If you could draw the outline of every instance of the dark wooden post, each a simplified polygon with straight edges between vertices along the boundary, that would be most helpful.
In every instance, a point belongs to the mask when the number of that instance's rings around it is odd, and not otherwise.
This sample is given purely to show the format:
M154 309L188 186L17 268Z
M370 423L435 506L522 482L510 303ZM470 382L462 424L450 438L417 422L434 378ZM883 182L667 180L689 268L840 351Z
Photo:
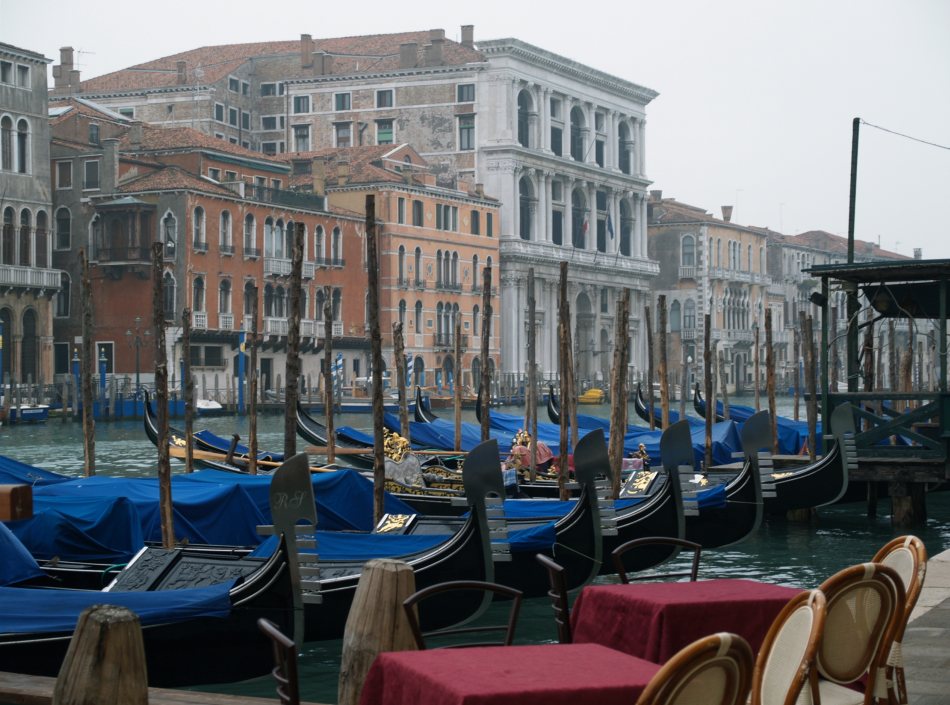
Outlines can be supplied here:
M300 349L301 304L303 250L305 236L303 223L295 223L291 257L290 291L289 300L288 345L285 370L286 380L284 427L284 457L289 458L296 454L296 410L299 397L301 369Z
M660 399L663 429L669 428L670 395L669 390L669 380L667 362L667 315L666 296L662 294L658 296L658 324L657 332L659 352L659 364L658 373L660 385Z
M531 439L529 450L529 476L531 481L536 480L537 460L537 401L538 397L536 355L536 309L534 268L529 266L527 285L527 304L528 308L527 329L527 387L525 403L526 413L525 425Z
M754 407L756 412L760 411L760 385L761 381L760 374L760 339L758 322L753 326L754 340Z
M830 349L831 353L830 386L830 390L834 393L838 393L839 375L838 331L838 306L829 306L830 318L831 340Z
M461 451L462 421L462 413L461 356L462 355L461 338L462 333L461 316L456 317L454 335L454 348L455 360L453 394L454 408L454 451Z
M807 402L806 406L809 440L809 453L811 462L815 462L817 454L816 436L817 426L818 401L817 392L815 343L813 332L813 319L810 315L805 318L805 324L803 330L803 338L805 342L805 366Z
M802 381L799 361L801 357L801 339L804 313L800 311L798 325L793 331L794 379L794 385L793 418L797 422L800 418L800 401Z
M649 414L649 426L651 430L655 429L654 397L653 390L654 368L654 339L651 316L651 310L649 304L645 308L645 322L647 334L647 349L648 367L646 383L647 407Z
M778 446L777 423L775 389L775 369L773 353L772 314L771 308L766 308L765 322L766 332L766 363L767 389L772 441L772 450L773 454L778 454Z
M617 305L614 336L615 342L612 364L610 432L608 454L612 471L611 476L611 496L615 498L619 495L621 484L621 475L623 455L623 445L627 422L627 402L626 371L629 357L628 352L630 296L630 290L624 287Z
M727 382L727 377L725 370L724 352L721 350L717 350L718 374L724 410L723 417L726 420L731 419Z
M559 447L558 481L561 499L566 499L568 494L565 485L569 473L568 461L570 409L570 372L569 337L570 317L567 299L567 281L568 265L567 261L560 261L558 325L560 397L561 403Z
M85 250L81 249L80 254L82 291L81 295L82 327L81 367L82 413L84 448L84 475L89 476L95 474L95 427L93 393L93 371L96 358L93 341L94 328L91 283L88 261L85 254Z
M402 322L397 320L392 325L393 340L395 363L395 377L397 388L401 435L410 441L410 428L408 412L408 403L406 389L406 369L405 352Z
M194 421L194 385L191 370L190 347L191 325L191 308L184 308L182 314L182 349L183 373L185 437L186 442L185 455L186 474L194 471L194 441L192 436Z
M332 311L331 286L324 286L324 310L323 314L324 322L324 367L323 374L324 378L325 416L327 439L327 463L335 463L335 426L334 421L335 391L333 377L333 372Z
M155 385L159 432L158 445L158 466L160 519L163 547L170 550L175 543L171 487L171 475L169 451L168 406L168 365L166 348L163 285L163 262L164 242L153 242L152 247L152 269L153 297L152 318L155 346L154 352L155 362Z
M365 221L367 250L368 306L370 333L372 368L372 403L374 427L374 523L378 523L384 514L385 480L385 464L383 430L383 383L382 378L383 364L380 326L379 321L379 258L375 214L375 195L367 195L365 199Z
M87 705L95 703L121 703L125 705L148 705L148 680L144 644L139 618L128 608L100 603L85 609L80 615L55 684L52 699L53 705Z
M248 412L249 429L248 433L249 457L248 467L249 473L253 475L257 475L257 452L258 448L257 429L257 413L259 380L258 367L258 336L259 290L255 285L253 289L253 297L251 311L251 324L250 339L247 343L249 348L249 378L248 387L249 391Z
M704 339L703 356L704 392L706 400L705 429L705 469L712 466L712 426L716 416L716 405L713 395L712 372L711 327L711 315L707 312L704 316Z
M492 307L492 266L486 266L483 271L482 313L481 361L481 378L480 382L481 394L481 441L488 440L490 433L490 408L492 395L491 384L491 372L489 352L490 346Z

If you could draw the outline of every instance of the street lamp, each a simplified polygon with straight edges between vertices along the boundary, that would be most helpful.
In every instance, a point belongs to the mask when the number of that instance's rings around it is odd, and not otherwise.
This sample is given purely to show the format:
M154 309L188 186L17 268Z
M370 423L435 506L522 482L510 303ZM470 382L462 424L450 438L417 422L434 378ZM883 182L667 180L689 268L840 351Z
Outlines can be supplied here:
M128 345L135 350L135 376L136 380L135 393L137 399L141 387L140 380L140 350L147 337L150 336L150 332L147 328L144 331L140 328L142 320L141 316L136 316L134 320L134 328L128 329L125 333Z

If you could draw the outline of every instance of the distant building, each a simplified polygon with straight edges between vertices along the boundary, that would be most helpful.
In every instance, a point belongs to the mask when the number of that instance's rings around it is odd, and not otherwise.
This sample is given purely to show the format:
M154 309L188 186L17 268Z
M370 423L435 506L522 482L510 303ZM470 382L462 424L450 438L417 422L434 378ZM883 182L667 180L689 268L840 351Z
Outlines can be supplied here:
M60 288L61 274L52 267L51 256L52 246L50 234L52 204L50 182L47 70L48 59L35 52L0 43L0 216L3 222L0 237L0 324L2 328L2 384L51 383L53 373L53 320L54 298Z

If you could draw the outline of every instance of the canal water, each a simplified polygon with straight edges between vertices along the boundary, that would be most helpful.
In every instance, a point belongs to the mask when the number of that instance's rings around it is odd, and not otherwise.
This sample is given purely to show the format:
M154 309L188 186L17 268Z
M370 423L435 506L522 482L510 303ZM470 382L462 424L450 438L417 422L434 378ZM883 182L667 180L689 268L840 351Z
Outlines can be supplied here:
M703 552L700 577L744 577L802 587L814 587L826 577L849 565L870 559L878 547L897 534L890 526L887 501L882 501L877 519L868 519L862 503L836 505L820 509L816 518L808 522L791 522L781 518L768 518L756 534L737 546ZM0 426L0 454L65 474L82 474L82 424L54 419L42 425ZM96 453L98 474L155 476L156 452L144 435L141 421L99 422L96 427ZM336 696L341 640L305 644L300 657L301 696L305 700L329 703L336 702ZM916 532L923 540L931 556L950 548L950 491L928 495L928 524ZM516 641L520 643L542 643L556 639L549 601L539 598L524 601ZM203 687L207 691L274 697L274 683L268 676L244 682ZM259 447L283 450L283 416L263 415L258 421ZM228 438L233 432L247 438L247 419L242 417L224 416L196 419L195 429L208 428ZM357 414L338 417L335 424L364 428L370 424L370 416ZM609 406L585 406L582 412L609 417ZM780 414L791 416L791 401L784 397L777 408ZM464 411L463 420L475 422L473 411ZM523 408L501 408L506 413L523 413ZM734 402L751 405L751 399L739 399ZM298 437L299 451L307 444ZM597 580L609 582L616 579L609 576ZM184 423L178 418L172 424L182 427ZM173 471L181 471L181 464L175 463Z

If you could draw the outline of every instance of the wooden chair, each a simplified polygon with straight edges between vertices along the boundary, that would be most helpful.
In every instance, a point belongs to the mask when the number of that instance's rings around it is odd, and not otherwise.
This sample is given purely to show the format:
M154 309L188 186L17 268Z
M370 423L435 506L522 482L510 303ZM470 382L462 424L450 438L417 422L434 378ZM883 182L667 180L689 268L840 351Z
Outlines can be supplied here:
M801 593L790 600L773 622L758 653L753 671L751 705L794 705L798 700L803 688L809 683L811 699L804 702L816 702L817 675L814 669L816 652L822 635L826 614L826 600L823 593L817 589Z
M277 694L282 705L300 705L299 683L298 676L297 648L294 641L281 632L275 624L266 618L259 618L257 622L259 628L272 642L275 665L271 673L277 684Z
M522 592L507 586L489 582L460 580L435 584L419 590L404 600L403 607L418 649L423 650L427 649L426 638L451 639L471 634L479 634L503 631L504 635L500 640L458 643L447 643L436 648L454 648L476 646L507 646L512 644L522 599ZM491 594L492 598L501 597L510 599L507 625L481 625L446 628L423 633L421 629L418 614L419 605L430 598L447 592L478 591Z
M547 594L551 601L556 625L559 643L565 644L572 643L572 634L570 622L570 611L566 579L566 572L565 568L546 555L538 553L536 557L537 561L547 569L550 587Z
M697 703L708 705L735 705L746 703L752 679L753 655L749 644L739 635L727 633L718 633L700 639L685 647L667 661L655 675L637 700L636 705L691 705Z
M902 621L905 597L900 578L893 569L877 563L863 563L840 571L823 582L820 587L827 600L827 613L824 630L816 656L818 676L817 690L820 702L836 705L868 705L889 700L886 678L887 660L894 637ZM864 692L848 687L859 683L866 677Z
M690 581L697 581L702 545L684 539L658 536L633 539L615 548L611 554L616 571L622 583L633 581L661 578L670 578L689 577ZM689 550L693 552L693 557L690 570L677 572L663 572L651 571L640 576L629 576L624 564L623 556L631 550L662 547L665 546L676 550L671 557L672 558L679 554L680 550Z
M917 536L907 535L892 539L875 554L871 561L893 568L900 578L905 592L903 619L896 630L888 659L888 682L893 688L891 695L892 700L902 704L908 702L901 645L907 623L917 603L925 577L927 564L927 552L923 543Z

